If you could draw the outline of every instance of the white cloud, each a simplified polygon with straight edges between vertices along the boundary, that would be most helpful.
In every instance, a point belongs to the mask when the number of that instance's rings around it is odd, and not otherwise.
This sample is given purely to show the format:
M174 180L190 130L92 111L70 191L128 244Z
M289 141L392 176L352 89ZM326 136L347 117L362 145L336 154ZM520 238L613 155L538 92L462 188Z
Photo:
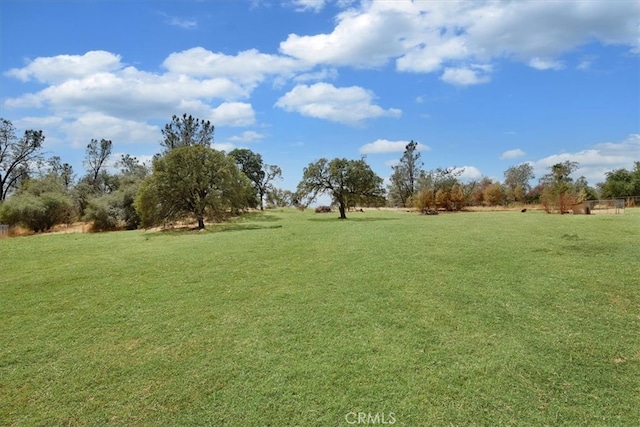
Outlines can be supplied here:
M228 141L235 143L240 142L240 143L245 142L255 142L264 139L265 136L263 134L253 131L245 131L240 135L236 135L229 138L228 137Z
M391 141L384 139L379 139L371 143L368 143L360 147L359 152L362 154L392 153L398 152L400 153L404 152L405 148L410 141ZM423 144L418 143L417 150L422 151L426 151L430 149L429 147Z
M379 67L395 60L397 69L401 71L428 73L448 69L442 77L444 81L456 84L476 84L488 81L488 71L483 73L470 65L478 62L489 64L499 58L507 58L523 62L539 69L559 69L565 66L557 57L588 43L628 45L634 53L640 53L640 41L638 37L638 18L640 14L640 3L629 1L617 2L613 5L606 2L552 1L476 2L456 1L438 2L416 1L362 1L359 6L350 8L337 15L335 27L330 32L312 35L291 34L280 45L280 52L312 64L323 64L332 66ZM300 3L310 4L311 0Z
M490 78L485 71L479 68L468 68L465 67L461 68L445 68L441 78L444 82L461 86L465 86L486 83L490 81Z
M201 47L196 47L182 51L170 54L162 64L170 73L194 77L221 78L227 79L242 85L248 90L252 89L269 75L289 77L299 72L310 69L312 65L290 57L262 53L255 49L243 51L234 56L221 53L215 53Z
M232 143L214 143L213 145L212 143L212 148L219 151L223 151L227 152L231 151L237 147Z
M314 72L300 74L294 77L293 80L301 83L311 81L318 81L335 80L338 76L338 71L334 68L325 68L318 71Z
M105 51L90 51L82 55L60 55L52 57L41 57L29 62L25 67L11 69L5 73L6 75L17 78L22 81L36 80L43 83L58 83L73 79L80 79L100 73L110 72L122 69L124 66L121 62L121 56Z
M185 112L215 121L216 125L244 126L255 123L255 114L250 104L235 101L249 96L252 87L241 78L235 81L230 78L219 76L199 77L170 72L161 74L141 71L133 67L122 67L119 56L101 51L78 56L63 55L49 58L38 58L21 69L13 69L7 74L25 80L35 79L49 84L45 89L5 100L5 108L45 108L55 116L62 117L66 120L79 119L90 113L98 114L123 120L142 121L170 117L177 112Z
M576 176L585 176L589 182L593 185L598 182L604 181L606 172L620 168L633 169L633 161L640 161L640 134L631 134L624 141L616 143L606 143L596 144L591 148L572 153L562 153L549 156L533 162L535 175L539 177L549 172L549 169L552 165L566 161L575 161L579 163L579 169L573 174Z
M513 149L504 152L501 154L500 159L513 159L517 158L522 157L526 154L523 150L519 149Z
M313 85L298 85L279 99L275 105L289 112L296 112L304 116L318 118L351 125L357 125L367 119L387 116L392 117L397 117L401 116L401 111L393 108L386 110L377 105L373 104L374 95L369 91L357 86L338 88L328 83L318 83Z
M109 139L119 144L138 143L157 143L161 135L159 128L146 123L118 118L95 112L91 112L82 115L71 121L68 121L59 125L60 129L65 133L68 140L73 147L83 147L92 139Z
M455 172L463 172L459 175L459 179L463 182L468 182L474 180L480 179L483 175L479 169L473 166L464 166L460 167L453 168Z
M297 11L306 11L310 10L316 12L321 11L324 7L327 1L328 0L292 0L292 4L295 6Z
M564 64L562 61L546 58L535 57L529 60L529 66L539 70L560 70L565 68Z

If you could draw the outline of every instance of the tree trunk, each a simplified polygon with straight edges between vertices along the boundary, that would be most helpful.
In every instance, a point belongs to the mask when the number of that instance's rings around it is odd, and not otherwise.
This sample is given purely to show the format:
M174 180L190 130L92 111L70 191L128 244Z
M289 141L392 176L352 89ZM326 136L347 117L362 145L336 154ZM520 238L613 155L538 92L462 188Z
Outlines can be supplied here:
M347 219L346 214L346 209L345 204L341 202L340 204L339 202L339 209L340 215L339 219Z
M197 218L198 222L198 229L203 229L205 228L204 219L201 217L199 217Z

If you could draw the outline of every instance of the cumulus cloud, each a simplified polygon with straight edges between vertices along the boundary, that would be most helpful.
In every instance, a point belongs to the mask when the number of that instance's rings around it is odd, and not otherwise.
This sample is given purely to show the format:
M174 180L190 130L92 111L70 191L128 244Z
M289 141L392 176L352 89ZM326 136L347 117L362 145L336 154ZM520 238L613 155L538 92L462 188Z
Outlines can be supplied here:
M487 68L481 68L471 66L473 67L451 68L445 68L441 78L444 82L455 85L464 86L480 84L489 82L490 78L487 72Z
M474 84L487 82L488 72L482 73L470 65L479 62L489 64L500 57L520 61L538 69L560 69L565 66L558 57L584 44L595 42L630 46L632 52L640 53L640 41L637 36L640 2L616 2L615 7L605 2L536 2L530 1L508 2L475 2L453 1L442 2L366 1L355 7L351 7L336 16L336 26L330 32L311 35L290 34L280 45L280 52L310 63L334 66L379 67L394 60L398 71L429 73L446 69L441 80L455 84ZM311 3L305 0L301 4Z
M59 128L66 134L67 138L74 147L84 147L92 139L108 139L116 141L120 144L135 143L157 143L161 135L160 130L157 126L150 125L144 122L124 119L106 115L98 112L89 112L74 119L59 124Z
M170 73L175 74L195 77L216 78L224 78L245 86L248 90L252 89L258 84L264 81L266 77L275 75L289 77L297 73L310 69L312 65L291 57L261 53L256 48L240 52L236 55L230 55L212 52L202 47L195 47L183 51L170 54L162 64Z
M229 142L237 143L250 142L255 142L264 139L264 135L255 131L245 131L240 135L236 135L229 138L228 139Z
M82 55L60 55L52 57L41 57L31 61L24 67L11 69L5 73L7 75L25 81L35 80L44 83L58 83L73 79L81 79L101 73L106 73L122 69L125 65L121 63L121 57L110 52L102 51L90 51Z
M463 166L454 168L454 172L458 172L462 171L460 175L459 174L459 179L464 182L481 179L483 175L479 169L474 166Z
M255 123L255 114L250 104L236 101L250 95L252 88L241 76L237 80L219 75L206 76L181 74L176 72L156 73L143 71L122 64L119 56L103 51L96 51L77 56L64 55L36 59L21 69L12 69L6 74L24 80L35 80L49 84L44 89L5 100L4 106L8 108L46 108L55 115L67 118L80 117L88 113L102 114L109 117L139 121L169 117L177 111L182 111L215 121L216 125L243 126Z
M500 159L513 159L517 158L522 157L526 154L525 153L524 151L520 149L513 149L504 152L501 154Z
M351 125L357 125L366 119L382 117L398 117L402 114L400 110L392 108L386 110L373 103L374 97L373 93L357 86L338 88L328 83L317 83L313 85L298 85L279 99L275 105L288 112L296 112L304 116L318 118Z
M620 142L611 142L596 144L591 148L572 153L561 153L552 155L541 159L532 163L536 176L541 176L549 172L549 168L555 164L567 161L575 161L579 163L579 169L573 174L577 176L585 176L589 182L593 185L598 182L604 181L606 172L621 168L632 169L634 161L640 161L640 134L631 134L624 140Z
M529 61L529 65L534 68L540 70L560 70L565 68L564 64L562 61L545 58L534 57Z
M404 152L405 148L410 141L391 141L384 139L379 139L371 143L366 144L360 147L359 152L362 154L370 154ZM422 151L426 151L430 149L429 147L423 144L418 143L417 150Z

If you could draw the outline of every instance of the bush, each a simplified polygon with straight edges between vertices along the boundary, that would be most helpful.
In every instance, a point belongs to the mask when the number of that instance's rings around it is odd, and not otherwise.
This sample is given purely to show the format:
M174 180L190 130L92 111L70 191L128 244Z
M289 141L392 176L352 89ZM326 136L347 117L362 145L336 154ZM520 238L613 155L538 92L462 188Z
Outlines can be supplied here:
M315 208L315 213L328 213L332 212L332 208L329 206L319 206Z
M20 225L35 232L45 231L51 229L54 225L63 223L70 222L73 215L73 204L70 198L65 194L54 192L44 192L38 196L27 193L17 194L4 202L0 209L0 222L5 223L11 226Z

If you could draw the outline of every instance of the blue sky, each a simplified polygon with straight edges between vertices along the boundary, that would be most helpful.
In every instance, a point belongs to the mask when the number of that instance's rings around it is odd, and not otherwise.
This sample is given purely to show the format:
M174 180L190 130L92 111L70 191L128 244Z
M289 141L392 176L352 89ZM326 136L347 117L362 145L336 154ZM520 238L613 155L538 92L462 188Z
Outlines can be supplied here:
M407 141L420 141L425 170L440 167L465 167L465 180L487 176L501 181L507 167L530 161L538 178L554 163L571 160L581 163L576 176L584 174L592 185L603 180L605 171L623 167L630 169L640 156L640 3L631 0L585 1L491 1L208 0L195 1L91 0L3 0L0 6L0 116L12 121L19 131L41 128L45 133L47 155L58 155L81 174L85 146L92 138L113 140L115 157L124 152L145 160L159 151L160 129L176 114L186 113L209 120L216 126L215 148L229 150L239 146L261 153L266 163L280 165L284 175L279 187L294 189L308 163L323 157L365 158L380 176L388 178Z

